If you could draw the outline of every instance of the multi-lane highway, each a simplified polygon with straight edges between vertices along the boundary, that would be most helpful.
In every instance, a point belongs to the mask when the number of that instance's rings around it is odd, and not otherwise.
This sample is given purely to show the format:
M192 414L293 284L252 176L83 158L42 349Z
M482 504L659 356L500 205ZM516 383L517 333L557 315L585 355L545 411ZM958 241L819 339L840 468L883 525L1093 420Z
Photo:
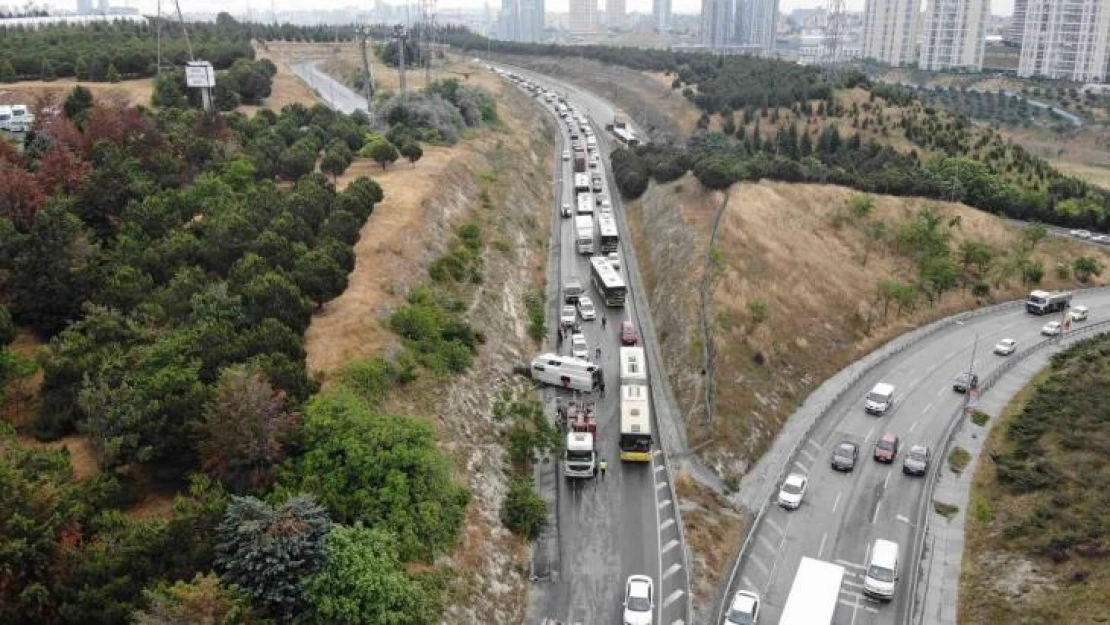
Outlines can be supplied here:
M610 468L603 480L558 480L558 573L536 595L529 612L533 620L549 618L568 624L620 623L625 580L635 574L651 576L655 587L655 623L669 625L687 622L688 597L683 544L664 455L658 450L650 463L622 462L618 460L619 416L619 332L622 319L631 319L638 329L647 311L638 309L636 299L630 295L622 308L606 308L590 285L589 255L577 254L572 217L562 217L561 205L568 204L574 213L573 162L561 160L563 151L572 149L566 123L558 118L560 133L556 155L558 160L553 211L556 228L556 259L560 284L570 277L578 277L599 309L598 320L580 322L593 358L602 366L608 390L604 397L594 394L598 417L599 447ZM622 208L604 157L599 168L587 170L605 174L601 195L611 200L614 213ZM621 272L631 289L641 288L627 273L632 251L625 228L620 228ZM550 390L548 408L553 411L555 398L569 400L569 392ZM591 118L591 125L605 153L604 130ZM549 316L553 338L558 318L556 305ZM648 363L651 376L663 375L660 363ZM567 98L578 110L588 115L586 106ZM569 354L569 341L565 341L561 351ZM538 102L554 114L551 103ZM606 315L607 325L603 329L600 315Z
M925 479L902 474L902 461L910 445L925 444L933 451L932 463L945 462L936 452L954 414L965 399L953 390L954 377L971 368L984 379L1009 356L994 355L992 348L1002 338L1016 339L1018 352L1047 338L1040 335L1041 326L1060 315L1039 317L1026 313L1022 307L1011 307L954 323L882 362L847 390L825 413L799 447L787 470L809 476L808 491L799 510L788 511L771 504L753 533L724 600L728 601L737 589L755 590L764 600L763 622L777 622L801 558L807 556L842 564L847 570L834 623L866 624L908 623L912 591L909 585L921 554L915 553L923 510L928 498ZM862 584L870 546L879 538L896 541L900 547L901 573L894 600L886 605L863 597ZM897 388L895 406L883 416L869 416L864 410L865 396L878 381L892 384ZM1078 293L1074 302L1091 308L1089 325L1110 316L1110 292L1101 289ZM842 441L857 443L861 452L854 472L840 473L829 468L833 448ZM877 439L887 431L901 437L899 453L891 465L876 462L872 456Z

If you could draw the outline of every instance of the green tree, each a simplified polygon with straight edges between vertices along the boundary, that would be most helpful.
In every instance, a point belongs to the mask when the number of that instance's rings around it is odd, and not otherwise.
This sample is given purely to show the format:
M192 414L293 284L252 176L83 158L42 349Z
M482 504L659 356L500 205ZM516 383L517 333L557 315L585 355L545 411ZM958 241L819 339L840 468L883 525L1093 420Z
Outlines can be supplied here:
M79 125L83 123L88 112L94 104L94 99L93 95L89 89L81 85L77 85L71 91L64 102L63 106L63 110L67 118Z
M972 241L967 241L962 244L960 248L960 259L965 273L969 273L972 266L976 267L976 273L980 275L984 274L989 266L993 257L993 251L990 246L984 243Z
M326 544L326 561L320 571L305 582L305 596L312 609L314 622L342 625L425 625L436 622L440 615L437 594L426 582L422 583L406 574L399 556L397 541L389 532L357 526L351 527L335 526L328 536Z
M49 59L44 59L41 66L40 79L44 81L54 81L57 77L56 71L53 64Z
M152 97L152 104L157 107L164 108L186 108L188 103L182 87L183 77L178 71L165 71L155 76Z
M216 84L212 91L213 103L218 111L233 111L240 105L241 101L240 95L236 90L235 85L228 80L223 80L217 79Z
M1037 245L1047 237L1048 231L1046 227L1042 224L1034 224L1022 229L1021 237L1030 252L1035 251Z
M731 162L723 157L714 157L703 158L695 164L694 174L705 188L717 190L725 189L732 185L736 180Z
M849 209L854 219L861 220L868 218L874 212L874 198L868 194L856 194L851 197L849 201Z
M1079 281L1085 283L1089 281L1092 276L1100 276L1103 268L1101 264L1096 258L1089 256L1082 256L1075 259L1073 263L1073 270L1076 277Z
M197 574L191 582L179 581L171 585L165 582L143 593L147 607L132 614L131 622L135 625L261 625L262 621L251 609L248 598L238 591L222 585L215 574Z
M387 166L397 160L399 154L396 148L390 142L383 140L379 140L369 145L369 156L385 170Z
M288 620L303 611L304 582L324 565L325 557L325 541L332 526L325 512L310 496L296 496L274 508L253 497L233 497L218 529L217 562L222 582L240 587L270 614Z
M929 288L930 297L939 301L944 292L957 286L960 275L960 268L946 255L936 255L927 259L921 269L922 279Z
M302 332L306 329L313 309L313 303L306 298L291 279L280 273L269 271L251 280L243 286L241 292L248 317L256 323L268 317L274 317L295 331Z
M74 65L74 77L78 80L83 80L88 79L88 73L89 71L88 64L84 56L78 56Z
M116 67L114 63L109 63L106 72L105 76L108 82L113 83L117 83L121 81L122 77L120 73Z
M13 82L17 77L15 71L9 59L0 59L0 82Z
M469 497L467 492L453 482L451 464L436 446L434 431L428 423L407 417L384 415L372 411L366 403L345 389L314 397L307 405L302 433L304 454L279 479L283 492L306 492L314 494L339 523L362 523L371 528L389 530L398 538L399 557L405 561L416 559L429 560L454 544Z
M415 168L415 163L423 157L423 151L418 142L407 142L400 148L400 154L406 158Z
M334 181L337 181L338 176L342 174L349 166L349 161L339 153L328 151L321 160L320 165L321 171L332 176Z
M318 309L326 302L342 293L346 288L348 271L343 267L330 255L326 249L319 247L299 257L293 270L293 278L303 294L316 303Z
M535 489L531 480L526 477L513 480L502 506L501 515L502 523L512 532L523 536L530 540L537 538L546 528L548 511L546 502Z

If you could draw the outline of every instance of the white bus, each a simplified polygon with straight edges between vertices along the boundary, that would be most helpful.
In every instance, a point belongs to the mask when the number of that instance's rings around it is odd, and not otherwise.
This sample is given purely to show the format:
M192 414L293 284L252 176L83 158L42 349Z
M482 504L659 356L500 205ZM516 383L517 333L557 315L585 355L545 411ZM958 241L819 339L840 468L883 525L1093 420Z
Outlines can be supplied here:
M594 203L590 193L587 192L577 195L577 208L576 212L580 215L592 215L594 211Z
M619 142L629 147L634 147L640 143L635 137L631 131L625 128L614 128L612 132Z
M591 264L591 275L593 284L605 305L611 307L623 307L627 294L627 287L619 272L615 270L607 257L595 256L590 258Z
M577 215L574 220L575 224L575 239L578 253L583 254L594 254L594 225L592 215L587 214L585 215Z
M534 380L542 383L585 392L592 392L599 385L600 371L598 366L586 360L582 360L551 353L546 353L538 356L532 361L531 370L531 375Z
M617 251L619 246L619 232L612 214L607 212L600 212L598 218L599 230L600 236L599 238L600 250L602 254L606 254Z
M621 385L621 399L620 403L621 425L619 444L621 461L649 462L652 458L652 448L653 442L650 415L650 401L648 387L644 385Z
M834 616L845 571L844 567L825 561L802 557L778 625L831 625Z
M583 172L579 172L574 174L574 189L576 194L589 192L591 182L589 173Z
M619 352L620 368L620 383L623 385L647 385L648 378L645 355L642 347L621 347Z

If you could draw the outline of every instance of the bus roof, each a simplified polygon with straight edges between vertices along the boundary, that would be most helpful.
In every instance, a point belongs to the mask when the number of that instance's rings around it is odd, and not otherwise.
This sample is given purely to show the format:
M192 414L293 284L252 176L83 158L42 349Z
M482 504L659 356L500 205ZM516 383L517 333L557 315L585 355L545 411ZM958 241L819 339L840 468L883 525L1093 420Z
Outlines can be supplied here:
M829 562L803 557L796 574L779 622L780 625L830 625L835 613L845 569L841 566Z
M618 236L619 233L615 222L611 215L606 213L601 213L598 218L599 225L601 234L604 236Z
M643 347L634 347L621 347L619 352L620 360L620 379L622 384L628 384L637 382L642 383L646 383L647 379L647 370Z
M621 414L621 434L651 434L650 405L647 387L642 385L622 385L620 406Z
M612 266L610 262L606 257L600 256L593 256L590 260L595 275L602 281L606 288L613 288L625 286L625 284L619 273Z

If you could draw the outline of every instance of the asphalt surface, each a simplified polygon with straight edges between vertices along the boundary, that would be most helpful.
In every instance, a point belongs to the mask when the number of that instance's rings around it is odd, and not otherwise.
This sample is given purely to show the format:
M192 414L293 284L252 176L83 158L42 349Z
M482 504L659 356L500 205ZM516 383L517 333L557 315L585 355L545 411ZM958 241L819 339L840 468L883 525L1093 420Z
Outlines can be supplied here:
M993 345L1002 338L1016 338L1019 350L1045 339L1038 333L1045 322L1061 319L1059 315L1033 316L1016 307L966 320L960 325L953 325L889 358L850 388L816 426L791 462L790 471L810 476L806 498L798 511L787 511L772 504L757 529L724 600L728 601L737 589L755 590L765 601L761 621L775 623L779 617L802 555L839 563L847 569L835 622L858 625L908 622L912 594L906 584L915 563L913 555L926 480L901 474L901 461L912 444L926 444L935 452L931 462L946 462L935 454L952 416L965 399L951 389L954 376L970 368L974 351L974 370L983 379L1007 357L992 354ZM900 545L901 575L895 599L889 605L873 602L862 595L862 582L870 546L878 537L895 541ZM881 417L870 416L863 411L864 396L878 381L894 384L897 391L895 406ZM859 444L860 456L853 473L832 471L828 462L834 447L843 440ZM871 458L875 442L884 432L893 432L902 439L898 455L891 465L878 463ZM1103 290L1077 294L1073 302L1091 307L1089 323L1107 318L1110 292Z
M319 69L318 65L319 61L305 61L290 65L290 69L307 83L334 109L349 114L357 110L368 111L366 99Z
M617 222L622 239L619 250L623 275L631 291L623 308L606 308L590 282L589 256L576 253L573 218L562 218L560 208L564 202L575 208L572 161L562 161L562 152L571 148L565 122L558 118L559 138L553 210L560 282L571 275L580 278L598 309L599 319L579 322L594 358L597 346L601 348L600 364L605 375L607 395L592 394L598 417L599 450L610 467L605 478L557 481L558 571L535 589L528 623L550 618L566 623L591 625L621 622L625 579L635 574L651 576L655 585L655 622L668 625L685 623L688 597L684 555L664 456L658 452L650 463L624 462L619 461L619 323L628 317L640 328L639 318L650 313L639 308L631 292L637 286L628 276L627 266L631 249L622 220ZM569 400L573 394L558 388L549 390L548 410L554 411L555 399ZM611 177L606 174L602 193L611 199L614 212L622 210L618 197L611 195ZM593 121L595 135L603 142L604 131L590 108L578 106ZM550 344L554 344L558 314L550 315ZM662 375L658 363L652 363L648 358L652 376ZM602 328L600 314L606 315L607 326ZM569 340L564 342L562 351L569 354ZM603 157L601 170L603 174L608 161ZM552 111L550 104L538 102ZM659 403L653 396L653 408Z

